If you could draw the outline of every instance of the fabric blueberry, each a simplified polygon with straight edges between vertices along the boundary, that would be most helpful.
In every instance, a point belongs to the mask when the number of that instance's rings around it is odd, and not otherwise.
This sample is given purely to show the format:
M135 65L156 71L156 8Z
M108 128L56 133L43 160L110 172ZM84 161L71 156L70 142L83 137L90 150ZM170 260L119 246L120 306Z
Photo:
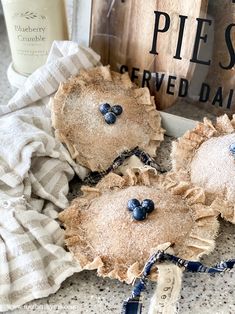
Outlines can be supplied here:
M111 108L110 104L106 103L102 103L104 104L101 104L99 108L100 112L104 115L109 112Z
M140 206L140 202L136 199L130 199L128 202L127 207L129 211L133 211L134 209L135 208Z
M235 143L232 143L229 147L230 152L235 156Z
M114 105L111 109L112 112L117 116L122 114L123 110L121 106L119 105Z
M114 113L110 112L109 112L105 114L104 117L106 123L109 124L114 124L116 121L116 115Z
M117 116L121 115L123 111L122 107L119 105L115 105L111 107L111 105L107 103L103 103L99 106L99 110L104 117L105 122L108 124L114 124L116 122Z
M151 199L147 199L143 200L141 204L140 203L138 199L130 199L127 204L127 207L130 212L132 212L132 217L136 220L141 221L145 219L146 219L147 215L153 211L155 206L154 207L154 203Z
M140 221L145 220L146 218L146 213L145 209L141 206L137 206L139 207L135 207L133 210L133 213L132 214L134 219Z
M151 213L154 209L154 202L150 199L145 199L141 204L141 206L145 209L147 213Z

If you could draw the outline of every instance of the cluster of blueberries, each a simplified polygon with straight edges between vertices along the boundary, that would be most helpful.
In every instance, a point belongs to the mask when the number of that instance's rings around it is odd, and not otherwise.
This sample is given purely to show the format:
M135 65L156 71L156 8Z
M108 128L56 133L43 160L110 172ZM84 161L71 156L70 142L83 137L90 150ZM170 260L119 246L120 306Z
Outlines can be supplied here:
M109 124L114 124L116 122L117 116L121 115L123 111L122 107L119 105L110 106L110 104L106 103L104 103L100 105L99 109L101 113L104 117L106 123Z
M147 214L151 213L154 209L155 207L154 203L151 199L147 199L143 200L140 204L139 200L135 199L130 199L128 202L127 207L130 212L132 212L132 217L136 220L141 221L146 219L147 218Z
M232 153L235 158L235 143L232 143L229 147L230 152Z

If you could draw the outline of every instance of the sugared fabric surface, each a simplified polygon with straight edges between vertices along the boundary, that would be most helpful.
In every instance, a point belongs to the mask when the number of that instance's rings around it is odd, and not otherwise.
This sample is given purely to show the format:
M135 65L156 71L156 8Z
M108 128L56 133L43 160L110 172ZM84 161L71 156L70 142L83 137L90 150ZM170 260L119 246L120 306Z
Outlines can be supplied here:
M172 156L173 171L180 177L199 186L205 190L208 205L214 200L220 198L220 211L223 217L230 222L235 223L235 209L234 205L235 199L235 153L232 148L235 143L235 116L231 120L225 115L218 118L215 123L205 118L203 123L199 123L197 127L191 131L188 131L184 136L173 143Z
M81 71L77 77L74 77L61 85L52 102L52 119L56 137L66 144L72 156L78 164L84 166L93 171L99 171L106 170L112 163L123 151L130 150L138 146L151 156L155 156L156 150L163 138L163 132L160 115L156 110L154 101L147 88L139 88L131 82L128 74L121 74L110 71L109 67L98 67L93 69ZM112 112L108 112L108 116L106 121L105 108L100 107L106 104L115 109L117 106L122 108L122 112L115 117Z
M106 276L130 283L134 277L139 275L149 257L159 244L168 242L175 243L174 252L184 258L197 259L202 255L213 250L214 244L213 240L218 230L217 213L213 203L210 207L203 205L204 195L200 188L180 182L175 181L173 175L158 175L154 169L147 168L142 170L133 170L123 177L113 174L108 175L94 188L84 186L82 189L84 194L73 201L71 206L59 215L66 228L65 234L67 246L83 269L98 269L98 275ZM128 200L134 198L139 200L150 199L154 202L156 208L147 217L143 222L134 220L127 209Z

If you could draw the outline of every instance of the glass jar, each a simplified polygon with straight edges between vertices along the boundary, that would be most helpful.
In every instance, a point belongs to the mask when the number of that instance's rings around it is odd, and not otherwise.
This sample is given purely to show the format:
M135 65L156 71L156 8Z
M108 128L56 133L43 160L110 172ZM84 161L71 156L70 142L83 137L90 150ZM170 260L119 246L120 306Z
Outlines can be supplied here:
M8 34L12 57L14 70L23 75L29 75L39 67L45 63L53 41L56 40L68 40L68 31L65 4L64 0L39 0L35 1L29 0L2 0L3 8Z

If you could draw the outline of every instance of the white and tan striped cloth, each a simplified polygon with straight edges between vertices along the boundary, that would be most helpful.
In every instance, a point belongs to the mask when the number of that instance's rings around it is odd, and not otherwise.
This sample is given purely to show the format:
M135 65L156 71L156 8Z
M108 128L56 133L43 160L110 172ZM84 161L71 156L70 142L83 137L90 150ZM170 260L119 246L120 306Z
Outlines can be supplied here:
M65 81L69 76L78 74L79 69L92 67L99 64L100 57L89 48L81 47L72 42L54 42L47 64L39 69L29 77L24 85L8 103L0 106L0 311L5 311L13 309L33 299L45 297L59 289L60 285L67 277L80 270L79 266L72 257L63 247L63 232L56 220L57 212L68 205L67 194L69 189L68 184L76 172L82 179L86 174L86 169L76 166L65 147L55 139L50 118L50 112L46 105L51 95L58 89L59 83Z

